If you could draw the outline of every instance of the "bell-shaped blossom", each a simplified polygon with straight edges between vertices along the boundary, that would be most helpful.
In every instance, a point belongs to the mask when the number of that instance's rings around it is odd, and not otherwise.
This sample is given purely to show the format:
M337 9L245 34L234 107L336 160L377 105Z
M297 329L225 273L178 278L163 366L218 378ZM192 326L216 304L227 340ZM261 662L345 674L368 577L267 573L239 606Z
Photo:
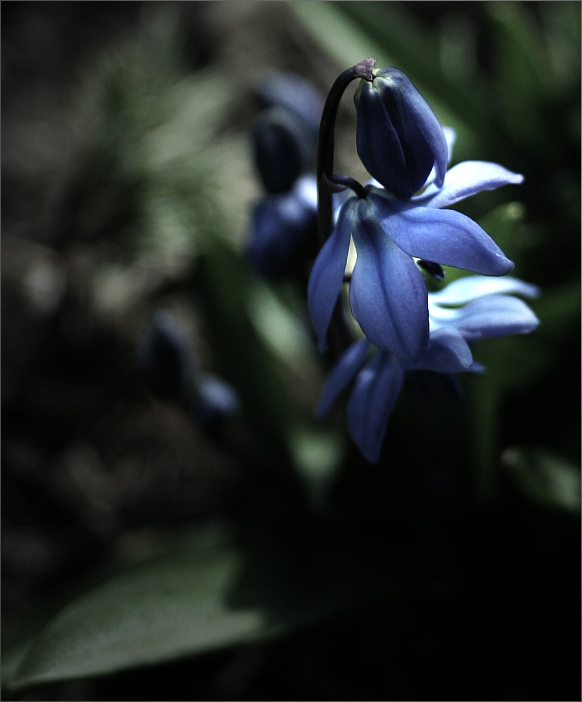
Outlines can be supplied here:
M391 66L374 71L373 81L362 80L354 96L357 122L356 144L359 157L370 174L393 195L401 199L409 199L424 185L432 169L436 168L436 184L442 186L447 166L448 149L443 129L430 107L403 72Z
M519 184L523 177L495 163L467 161L447 170L441 187L431 180L437 170L433 168L423 193L406 201L397 199L385 190L370 184L366 186L367 198L350 197L341 208L333 232L321 249L313 265L308 287L309 308L321 352L327 349L326 335L332 314L342 287L350 244L353 239L357 255L350 286L350 301L354 315L368 339L379 348L413 360L419 357L428 343L428 314L426 289L415 258L439 269L442 264L489 276L503 276L513 269L513 264L482 228L470 218L456 211L440 209L472 195L508 184ZM450 129L445 134L450 148L454 140L454 133Z
M305 122L294 113L281 107L272 107L259 113L254 121L251 136L251 144L254 163L266 191L273 194L279 194L288 192L314 159L315 153L313 138Z
M296 272L315 256L318 244L317 229L317 190L314 176L304 176L298 180L290 193L266 197L257 202L252 209L250 225L247 240L247 254L254 268L267 279L275 280Z
M479 372L483 369L481 365L474 362L469 343L481 339L492 339L509 335L530 333L540 322L527 304L512 294L533 298L539 294L537 288L514 278L495 279L472 276L455 281L440 291L428 296L430 316L430 336L426 347L420 356L415 360L375 348L366 337L354 343L342 354L326 379L317 410L319 417L326 416L341 394L351 386L347 409L347 419L350 436L364 457L373 463L378 461L389 418L405 380L414 380L428 372L445 383L450 383L452 374L463 372Z

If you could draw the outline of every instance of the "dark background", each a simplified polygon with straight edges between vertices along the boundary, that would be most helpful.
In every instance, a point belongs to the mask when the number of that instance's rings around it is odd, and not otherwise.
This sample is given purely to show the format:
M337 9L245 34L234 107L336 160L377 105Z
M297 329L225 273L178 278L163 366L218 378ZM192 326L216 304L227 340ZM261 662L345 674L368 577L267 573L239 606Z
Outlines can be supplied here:
M104 55L131 41L139 27L153 21L156 3L2 3L2 465L3 469L2 612L6 623L16 622L39 598L111 556L125 553L142 529L170 530L208 515L257 506L260 512L273 497L234 455L226 455L176 408L153 401L143 385L134 361L134 346L151 311L168 300L184 316L208 366L216 363L184 281L164 279L121 315L97 315L91 303L90 282L104 261L124 261L127 253L117 233L132 216L130 201L98 227L82 209L87 189L98 185L85 178L87 136L77 114L80 88ZM391 473L348 475L339 499L349 496L361 530L378 530L403 549L416 530L437 529L448 550L427 575L436 586L414 592L403 589L387 600L273 642L253 644L166 665L58 687L40 699L580 699L580 516L529 503L509 479L503 479L503 496L490 511L462 508L459 496L447 492L451 510L437 510L427 487L414 473L414 460L396 449ZM218 65L234 75L235 97L223 128L242 144L254 114L248 75L272 66L308 75L323 92L343 66L336 66L282 3L195 3L179 3L182 68L185 74ZM579 274L579 142L560 131L564 150L552 161L514 141L511 153L493 142L485 157L526 173L526 184L520 196L545 245L525 252L523 278L547 288L576 280ZM568 321L569 329L547 352L560 354L553 370L505 402L500 444L544 442L576 464L579 452L579 320ZM496 59L482 3L403 3L418 25L436 31L453 10L474 29L480 75L489 76ZM236 195L234 207L244 223L245 208L260 189L251 178ZM552 105L555 112L580 103L574 91ZM523 3L535 24L544 22L537 3ZM302 388L304 403L313 403L315 389ZM420 443L432 460L430 432ZM564 182L576 196L565 207ZM339 158L350 159L349 144Z

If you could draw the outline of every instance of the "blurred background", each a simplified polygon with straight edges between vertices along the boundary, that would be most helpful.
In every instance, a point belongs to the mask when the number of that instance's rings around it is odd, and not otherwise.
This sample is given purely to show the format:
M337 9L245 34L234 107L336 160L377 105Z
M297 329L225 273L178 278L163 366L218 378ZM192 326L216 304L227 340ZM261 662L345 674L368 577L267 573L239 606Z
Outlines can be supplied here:
M242 2L2 2L2 602L5 699L580 699L580 4L576 2ZM259 108L255 92L270 70L294 72L325 94L341 70L370 56L406 72L443 123L458 132L452 161L492 160L525 175L524 185L481 194L454 207L480 222L516 265L513 275L541 287L542 295L531 305L542 323L531 336L482 343L474 356L489 369L484 377L461 379L465 397L458 402L436 394L427 405L403 394L390 421L381 463L372 467L360 459L346 436L342 408L325 424L312 417L327 366L314 347L306 317L304 280L265 281L250 267L246 253L250 207L265 195L252 161L249 134ZM123 663L113 663L95 649L104 631L85 626L99 602L121 601L114 587L108 600L82 599L112 577L162 562L156 578L178 566L197 583L199 563L210 553L209 580L183 592L183 604L210 608L198 635L191 629L184 643L172 627L153 643L125 646ZM224 434L211 433L178 403L155 398L141 375L136 352L153 315L162 309L180 324L201 369L225 379L239 393L241 413ZM337 125L336 170L366 180L355 150L354 85L343 99ZM165 605L158 587L147 587L140 626L154 634ZM262 613L256 621L234 626L231 614L242 610ZM238 564L219 588L214 579L229 557Z

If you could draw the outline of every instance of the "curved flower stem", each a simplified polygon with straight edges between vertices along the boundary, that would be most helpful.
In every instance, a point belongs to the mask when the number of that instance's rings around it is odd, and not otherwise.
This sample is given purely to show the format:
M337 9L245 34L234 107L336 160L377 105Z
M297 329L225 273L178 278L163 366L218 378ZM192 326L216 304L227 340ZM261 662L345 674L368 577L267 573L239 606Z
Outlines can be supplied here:
M333 170L335 125L339 104L345 90L351 81L356 79L373 80L373 69L376 62L374 58L368 58L342 72L332 85L325 102L320 123L318 138L317 163L318 213L318 226L320 246L324 244L331 233L333 226L332 190L329 184L334 182Z
M345 175L334 174L331 181L324 174L323 178L327 181L328 188L333 192L341 192L348 188L352 189L360 199L366 198L367 194L361 183L352 177Z
M373 70L376 62L375 58L369 58L343 71L334 82L329 92L325 102L320 123L318 138L316 175L318 196L318 230L320 249L331 234L334 227L332 195L350 186L361 199L367 197L363 186L352 177L333 175L335 124L340 101L349 83L356 79L373 80ZM337 302L329 328L329 347L332 357L337 358L351 342L350 334L345 323L341 302Z

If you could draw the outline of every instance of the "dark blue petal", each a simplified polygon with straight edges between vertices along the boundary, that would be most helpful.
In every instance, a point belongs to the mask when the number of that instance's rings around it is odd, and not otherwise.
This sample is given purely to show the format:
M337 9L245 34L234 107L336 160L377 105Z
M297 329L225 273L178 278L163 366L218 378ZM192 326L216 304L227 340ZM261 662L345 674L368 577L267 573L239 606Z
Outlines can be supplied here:
M452 311L454 315L449 319L441 322L443 329L452 326L469 342L485 339L490 339L502 337L514 334L525 334L534 330L539 324L539 320L526 303L517 298L506 296L490 296L477 300L460 309Z
M371 192L368 199L384 230L402 250L412 256L441 264L459 268L486 275L504 275L513 269L514 265L479 225L468 217L454 210L441 210L418 206L401 206L399 211L388 198Z
M403 383L404 372L396 358L391 354L378 352L358 374L348 402L347 411L348 426L352 439L364 457L373 464L378 461L389 418L397 399Z
M442 188L429 198L423 197L422 204L429 207L443 208L483 191L493 190L499 187L510 184L520 184L524 179L522 175L513 172L495 163L480 161L464 161L447 171Z
M380 227L370 212L368 205L363 199L358 202L357 217L353 232L357 255L350 287L350 300L353 314L368 339L380 349L390 351L400 356L416 359L428 343L428 314L427 291L421 274L411 257L398 248Z
M348 386L364 361L371 346L367 339L362 339L349 347L341 356L330 372L326 380L321 394L316 412L319 419L324 418L330 412L331 408L341 394Z
M376 72L373 83L362 81L354 97L357 117L357 128L356 141L358 153L362 162L372 176L397 197L407 200L424 185L434 165L437 183L442 185L448 158L448 147L443 131L433 112L404 73L394 68L386 68Z
M327 332L334 308L342 287L351 238L353 213L357 198L351 198L341 208L337 223L332 234L321 249L313 265L308 284L308 304L311 317L318 339L318 345L321 352L325 351L327 347Z
M416 362L404 361L402 363L406 370L424 370L445 373L454 373L466 371L471 367L473 360L470 347L459 331L454 328L442 328L431 334L427 348L421 355Z

